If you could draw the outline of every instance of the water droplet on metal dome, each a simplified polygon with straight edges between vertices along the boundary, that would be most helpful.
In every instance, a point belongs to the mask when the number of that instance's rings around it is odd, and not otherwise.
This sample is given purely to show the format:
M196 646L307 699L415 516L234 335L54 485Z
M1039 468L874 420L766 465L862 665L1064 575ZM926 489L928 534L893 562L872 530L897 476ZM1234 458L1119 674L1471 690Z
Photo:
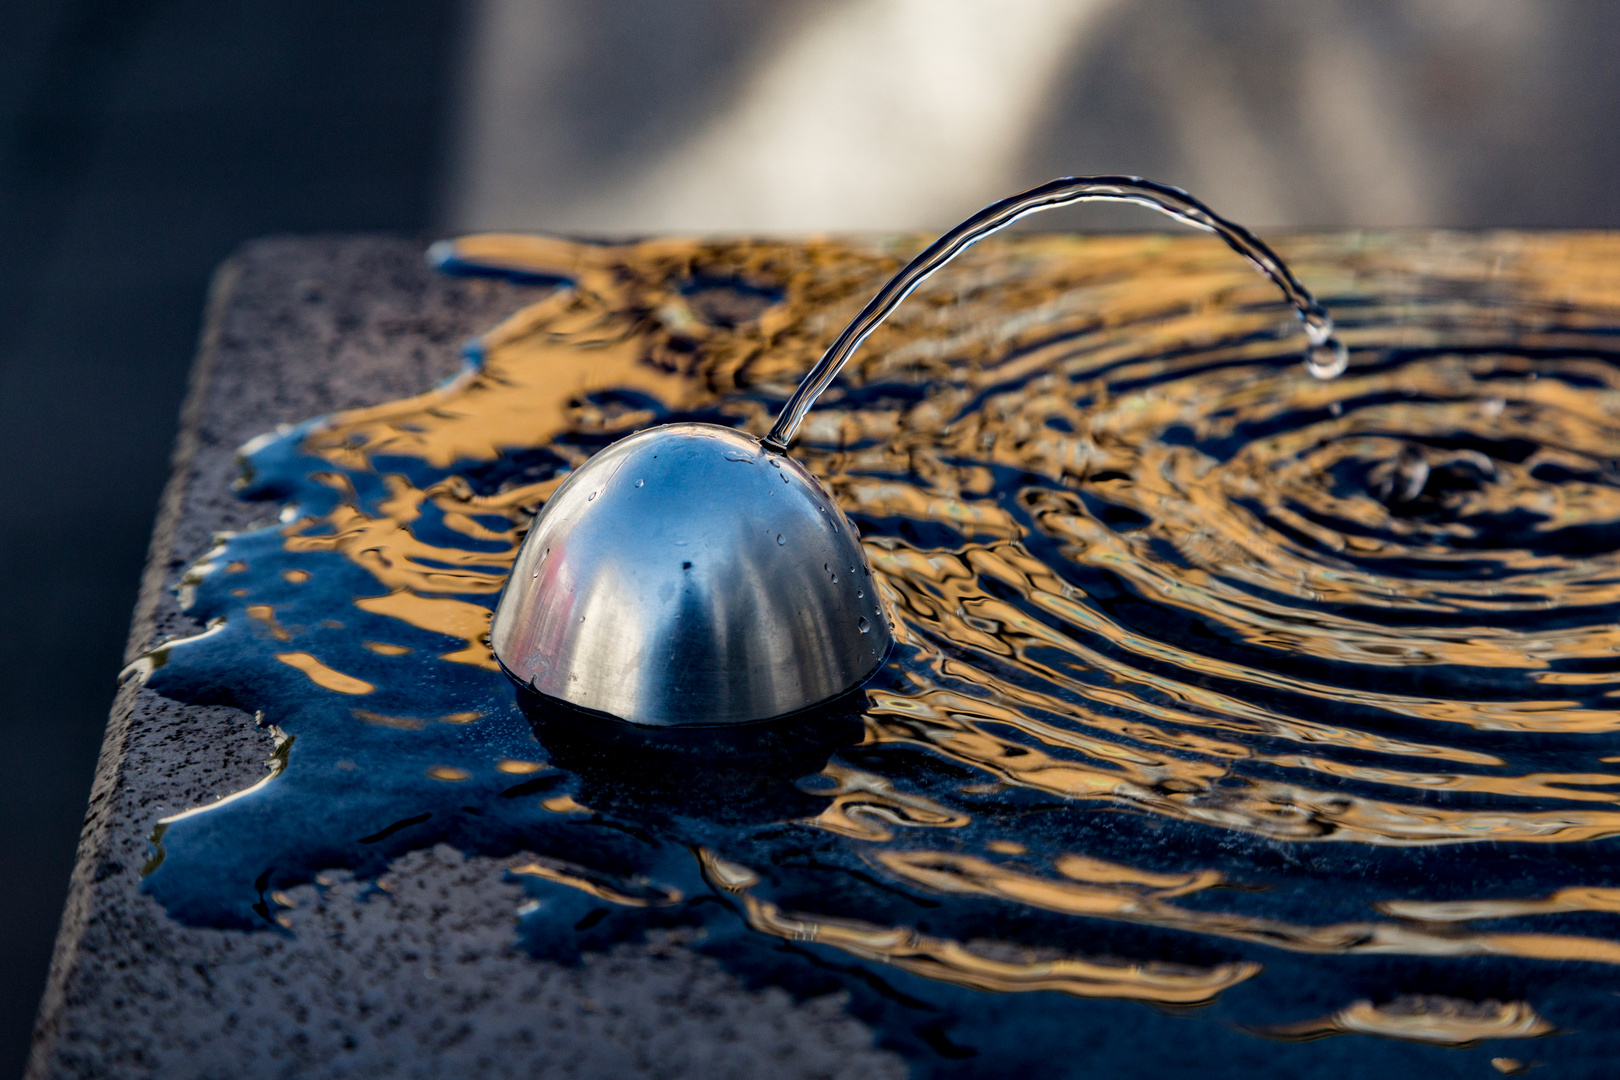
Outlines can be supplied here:
M781 534L777 534L776 541L778 545L785 545L785 537Z
M860 632L864 634L868 633L870 629L870 625L867 619L863 616L860 616L857 624Z
M634 487L638 488L642 488L644 485L644 479L639 479L635 481Z

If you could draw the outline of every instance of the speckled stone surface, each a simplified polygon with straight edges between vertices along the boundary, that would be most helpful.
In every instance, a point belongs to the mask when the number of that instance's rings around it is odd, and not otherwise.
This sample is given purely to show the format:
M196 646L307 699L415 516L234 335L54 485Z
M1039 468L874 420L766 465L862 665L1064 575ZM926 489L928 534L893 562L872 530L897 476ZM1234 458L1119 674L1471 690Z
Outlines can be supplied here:
M239 790L263 776L272 741L250 716L234 709L182 706L130 683L119 693L109 723L35 1039L28 1077L258 1078L263 1077L900 1077L907 1069L833 998L796 1003L780 990L751 991L717 965L667 938L620 949L572 968L537 961L515 948L520 886L504 881L503 864L440 848L401 858L364 903L359 883L295 890L290 933L200 930L176 924L138 888L152 827L159 818ZM279 424L418 392L458 370L460 343L544 293L500 281L443 279L426 270L421 242L386 238L286 238L254 242L220 268L129 643L132 658L165 638L201 629L177 607L174 588L184 568L206 551L215 532L266 524L276 507L242 502L231 491L237 445Z

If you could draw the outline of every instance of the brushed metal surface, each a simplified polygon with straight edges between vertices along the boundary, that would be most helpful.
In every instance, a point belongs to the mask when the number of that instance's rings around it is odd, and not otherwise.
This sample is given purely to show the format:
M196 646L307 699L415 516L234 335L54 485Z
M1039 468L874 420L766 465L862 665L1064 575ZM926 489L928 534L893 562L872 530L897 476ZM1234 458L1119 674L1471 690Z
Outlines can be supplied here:
M542 694L643 725L727 724L772 718L813 706L857 686L881 664L893 640L855 531L818 482L791 458L766 451L752 435L708 424L673 424L646 430L607 447L579 468L544 505L522 547L493 622L491 641L497 658L512 676Z

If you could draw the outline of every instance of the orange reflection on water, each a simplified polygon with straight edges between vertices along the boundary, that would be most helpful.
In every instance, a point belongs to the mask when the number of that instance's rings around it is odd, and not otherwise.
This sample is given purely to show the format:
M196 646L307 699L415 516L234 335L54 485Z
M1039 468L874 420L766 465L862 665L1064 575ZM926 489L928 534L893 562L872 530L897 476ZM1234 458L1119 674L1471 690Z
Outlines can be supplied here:
M964 814L952 811L922 796L897 792L888 778L830 762L821 773L837 784L832 790L818 789L819 794L831 794L831 801L826 809L808 824L855 839L876 842L885 842L894 838L891 826L914 827L961 827L971 820Z
M1564 960L1620 965L1620 942L1569 935L1452 932L1448 929L1394 922L1364 921L1311 926L1221 912L1205 912L1169 904L1165 901L1220 884L1220 874L1204 870L1183 877L1143 875L1138 871L1092 859L1060 863L1060 871L1077 880L1053 880L974 857L942 853L885 850L874 853L870 858L896 877L935 893L994 896L1049 911L1182 930L1304 953L1411 955L1416 956L1511 956L1539 960ZM1154 878L1169 882L1168 888L1155 887Z
M852 920L783 913L775 904L754 897L747 891L756 880L751 872L705 851L700 853L709 880L741 897L749 924L754 929L786 940L824 944L864 959L876 960L924 977L981 990L1008 992L1053 990L1077 996L1112 998L1185 1006L1206 1004L1221 992L1261 972L1260 964L1247 962L1227 963L1203 969L1179 965L1091 959L1070 956L1037 958L1032 950L986 941L963 943L932 937L904 927L884 927Z
M1320 1019L1256 1029L1259 1033L1288 1041L1306 1040L1341 1034L1368 1034L1454 1047L1466 1047L1482 1040L1535 1038L1554 1033L1554 1027L1525 1002L1469 1002L1435 996L1408 996L1381 1007L1363 999ZM1510 1067L1497 1066L1501 1072L1514 1073L1517 1061Z
M680 891L642 883L617 880L590 868L568 864L554 859L531 857L514 861L508 868L513 875L535 877L572 887L607 902L630 907L662 906L678 903L682 898Z
M365 695L373 692L376 688L373 684L338 671L306 652L276 653L276 659L302 672L315 684L330 691L348 695Z
M914 744L988 773L1006 783L1037 789L1066 798L1119 800L1166 816L1227 828L1236 828L1283 840L1328 840L1399 846L1502 841L1550 843L1580 842L1620 834L1620 811L1510 809L1473 811L1409 805L1258 779L1216 786L1231 774L1228 765L1141 750L1067 733L1041 722L1009 717L1006 707L948 693L899 698L877 695L868 717L868 742ZM1091 761L1048 753L1020 739L995 734L989 727L1004 724L1062 750L1089 754ZM1520 794L1534 793L1534 783Z

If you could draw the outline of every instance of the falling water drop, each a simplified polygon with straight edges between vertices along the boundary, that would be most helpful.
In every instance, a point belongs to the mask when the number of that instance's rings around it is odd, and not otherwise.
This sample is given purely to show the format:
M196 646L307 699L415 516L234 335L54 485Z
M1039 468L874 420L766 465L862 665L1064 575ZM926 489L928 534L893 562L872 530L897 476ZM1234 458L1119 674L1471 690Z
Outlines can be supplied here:
M1329 337L1325 342L1309 346L1306 357L1306 367L1310 374L1321 380L1328 380L1338 377L1346 370L1348 363L1348 352L1343 343L1336 338Z
M1323 345L1331 340L1334 327L1333 321L1326 311L1318 305L1310 304L1299 309L1298 316L1309 341L1313 345Z

